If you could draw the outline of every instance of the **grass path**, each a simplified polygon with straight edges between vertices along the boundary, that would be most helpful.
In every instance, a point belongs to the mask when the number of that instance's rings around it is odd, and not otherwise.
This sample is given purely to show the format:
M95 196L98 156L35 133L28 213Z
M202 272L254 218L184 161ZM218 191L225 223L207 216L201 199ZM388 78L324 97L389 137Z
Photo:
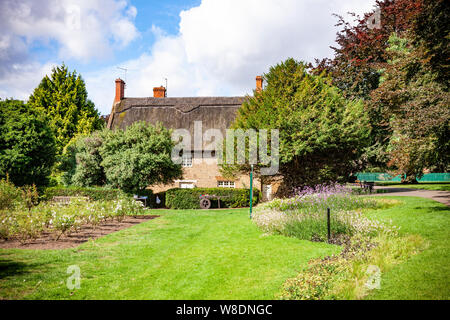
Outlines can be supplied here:
M450 299L450 208L433 200L411 197L388 197L402 201L402 205L383 210L372 211L370 215L378 219L392 219L394 224L401 227L401 233L408 234L419 234L430 243L426 250L397 266L382 276L381 289L375 291L366 298L371 299Z
M278 236L265 236L248 220L248 209L201 211L188 210L178 211L157 211L162 217L84 244L75 249L38 251L39 250L0 249L0 298L13 299L23 298L28 299L274 299L286 279L295 275L310 259L340 251L339 247ZM81 288L72 294L65 284L67 277L66 270L69 265L78 265L81 269Z

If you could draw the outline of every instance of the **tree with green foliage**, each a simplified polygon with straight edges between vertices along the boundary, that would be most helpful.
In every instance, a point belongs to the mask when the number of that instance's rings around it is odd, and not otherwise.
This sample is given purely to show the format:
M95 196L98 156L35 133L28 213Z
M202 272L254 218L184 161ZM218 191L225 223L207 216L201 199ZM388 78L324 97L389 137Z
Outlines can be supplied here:
M0 100L0 179L5 178L8 174L10 181L19 186L35 184L36 185L46 185L53 165L55 161L56 145L54 134L47 120L46 116L42 112L31 107L18 100Z
M165 184L173 182L173 180L182 176L182 170L181 165L174 163L171 158L171 152L174 144L171 138L171 132L160 124L153 126L142 121L135 123L123 130L118 129L107 133L100 148L100 154L102 158L102 163L108 184L114 187L118 187L127 192L133 192L137 193L142 190L151 185L162 183Z
M340 90L331 84L331 79L323 75L312 75L304 64L291 58L271 68L264 78L267 83L266 87L260 92L255 91L254 97L249 97L239 110L232 128L237 129L279 129L280 157L279 172L283 179L283 186L280 190L281 194L290 192L293 187L304 185L313 185L330 181L345 180L351 172L355 171L355 163L368 140L370 129L367 116L364 112L362 102L358 100L348 100L344 98ZM239 170L245 170L249 167L240 166ZM228 166L224 166L225 172Z
M415 18L411 31L411 35L412 41L415 46L423 48L425 61L429 66L431 70L436 76L437 81L445 86L447 90L449 89L450 73L450 66L449 62L450 56L450 7L447 0L422 0L423 4L423 8Z
M402 174L406 181L414 182L423 175L423 170L434 168L442 172L448 171L450 156L450 144L448 138L450 134L450 95L439 75L428 61L426 49L413 45L411 40L407 38L401 38L394 34L390 37L387 52L390 58L386 67L382 72L381 83L379 87L371 93L371 104L378 108L386 126L392 133L385 145L385 152L389 160L388 164L396 174Z
M63 172L61 178L64 185L74 185L82 187L97 186L102 186L106 184L106 178L104 170L101 164L102 160L103 160L100 154L100 149L103 144L105 135L107 134L107 128L102 131L97 131L88 136L82 135L73 138L64 149L61 159L59 169Z
M100 118L93 102L89 100L86 88L85 83L81 76L77 75L76 71L70 72L65 64L61 66L53 68L52 73L50 77L46 75L30 97L28 101L29 105L45 112L49 118L51 127L54 131L56 137L58 154L62 153L63 149L73 137L79 134L89 134L94 131L102 128L104 124Z

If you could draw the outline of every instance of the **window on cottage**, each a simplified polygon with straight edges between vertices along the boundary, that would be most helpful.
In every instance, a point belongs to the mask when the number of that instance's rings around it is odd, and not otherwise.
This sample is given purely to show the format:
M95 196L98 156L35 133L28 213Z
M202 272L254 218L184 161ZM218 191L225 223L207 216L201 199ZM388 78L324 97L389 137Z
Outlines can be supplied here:
M218 181L218 187L221 188L235 188L235 182L233 181Z
M180 182L180 188L185 189L191 189L195 187L194 184L195 183L187 182Z
M182 158L182 167L192 167L192 155L190 154L186 155L183 155Z

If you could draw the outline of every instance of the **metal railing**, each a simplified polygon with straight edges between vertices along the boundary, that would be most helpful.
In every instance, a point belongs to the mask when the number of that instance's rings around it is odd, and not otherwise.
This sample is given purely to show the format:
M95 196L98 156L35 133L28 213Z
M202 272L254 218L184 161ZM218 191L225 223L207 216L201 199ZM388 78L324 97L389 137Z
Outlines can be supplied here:
M376 182L401 182L401 175L396 176L392 176L387 173L357 173L356 176L359 181ZM420 182L450 182L450 173L429 173L424 175L417 181Z

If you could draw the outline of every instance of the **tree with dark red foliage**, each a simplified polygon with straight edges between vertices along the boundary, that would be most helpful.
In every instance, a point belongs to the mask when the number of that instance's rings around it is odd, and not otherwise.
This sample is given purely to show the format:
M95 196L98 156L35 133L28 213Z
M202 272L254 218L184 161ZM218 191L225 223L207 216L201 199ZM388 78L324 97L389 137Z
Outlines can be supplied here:
M337 35L334 59L320 60L315 70L319 72L325 70L332 75L334 84L341 89L348 98L360 97L366 101L365 106L370 119L372 130L370 147L365 150L361 163L375 167L385 167L387 163L398 166L411 173L420 171L424 164L431 165L429 154L433 153L435 167L445 168L448 157L444 156L448 148L444 137L449 127L440 126L441 133L434 137L443 143L431 144L433 152L429 152L426 160L422 157L426 152L419 152L422 160L412 160L412 153L401 147L402 143L395 144L393 138L397 141L408 141L409 150L415 150L411 146L419 141L414 136L414 130L402 134L403 139L399 139L398 129L403 125L414 128L430 128L428 119L436 118L433 114L431 104L420 100L420 96L427 101L435 100L440 105L443 101L438 99L448 90L449 69L449 4L443 0L380 0L376 2L379 13L379 25L373 25L374 12L367 13L362 17L355 17L354 25L340 17L337 25L343 28ZM398 37L408 39L411 57L403 56L401 61L387 61L394 56L387 49L389 45L389 38L394 34ZM392 78L381 85L382 76L388 78L390 74ZM412 117L399 117L398 109L404 114L408 114ZM396 113L397 121L391 121ZM393 161L394 153L399 161ZM404 70L409 70L407 75L402 74ZM413 94L407 95L409 89ZM401 148L404 156L400 156Z
M343 29L337 35L337 46L333 47L336 57L318 62L317 68L320 72L324 69L331 73L335 85L342 89L348 98L368 98L371 91L379 86L380 71L387 61L385 49L388 45L388 39L393 32L399 34L411 28L415 17L422 11L422 0L376 0L377 9L360 17L353 13L349 13L355 18L355 25L347 21L341 16L336 15L339 19L337 25ZM373 25L375 11L379 9L379 25Z

